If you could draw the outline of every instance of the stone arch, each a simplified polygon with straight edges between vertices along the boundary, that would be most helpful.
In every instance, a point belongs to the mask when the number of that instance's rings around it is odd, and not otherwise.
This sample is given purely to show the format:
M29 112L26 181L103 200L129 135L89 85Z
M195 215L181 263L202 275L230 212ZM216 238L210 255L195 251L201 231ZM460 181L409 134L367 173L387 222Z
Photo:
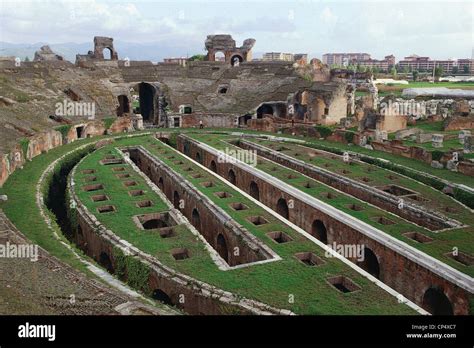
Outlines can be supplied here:
M191 222L194 227L199 231L201 230L201 221L199 211L196 209L198 208L194 208L192 212L192 220Z
M429 312L434 315L454 315L452 304L448 297L445 294L442 289L432 286L427 289L424 294L422 303L422 307Z
M286 219L289 219L289 209L286 201L284 198L280 198L277 202L276 208L276 212L280 215Z
M112 60L114 52L112 48L110 47L104 47L102 51L103 59L106 60Z
M227 262L228 262L228 249L226 240L223 234L221 233L219 233L217 237L216 242L217 247L216 249L220 256Z
M120 95L117 97L119 104L119 105L117 109L117 116L122 116L125 114L131 113L130 112L130 103L128 97L125 95Z
M231 56L230 62L232 66L237 66L241 64L244 60L242 56L239 54L235 54Z
M230 169L228 173L228 180L231 184L236 185L236 177L235 173L233 169Z
M267 104L261 104L257 109L257 118L263 118L264 115L267 114L273 115L274 113L273 107L271 105Z
M257 183L255 181L251 181L249 188L249 193L254 199L259 200L260 196L259 188Z
M114 273L114 269L113 265L109 256L106 252L101 252L99 256L99 264L103 266L108 272L113 273Z
M215 51L213 54L213 59L214 61L218 61L225 62L226 58L225 53L222 51Z
M178 192L176 191L174 191L173 198L173 204L176 209L180 209L180 197Z
M154 289L152 293L152 298L158 301L170 306L174 306L175 305L171 298L166 292L161 289Z
M380 266L377 255L369 248L365 246L364 247L364 257L363 261L358 262L358 265L363 269L375 277L379 279L380 279Z
M217 173L217 165L215 161L213 159L210 163L210 167L209 165L210 170L214 172L215 173Z
M312 235L325 244L327 244L328 240L327 239L327 230L325 224L320 220L314 220L312 224L311 231L311 235Z

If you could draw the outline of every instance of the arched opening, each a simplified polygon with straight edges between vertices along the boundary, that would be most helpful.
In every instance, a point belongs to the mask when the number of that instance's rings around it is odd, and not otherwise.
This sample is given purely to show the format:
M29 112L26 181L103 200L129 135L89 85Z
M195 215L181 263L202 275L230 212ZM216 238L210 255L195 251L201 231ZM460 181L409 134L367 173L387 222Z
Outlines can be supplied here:
M162 192L163 190L164 192L164 181L162 177L160 177L158 182L158 186Z
M378 278L380 277L380 268L377 256L375 254L370 248L364 247L364 256L363 261L359 262L358 265L363 269L375 277Z
M311 232L312 235L322 242L322 243L327 244L327 232L326 228L324 224L321 220L315 220L312 225Z
M116 98L118 98L119 105L117 109L117 116L122 116L130 112L130 106L128 97L125 95L120 95Z
M266 115L273 115L273 108L271 105L267 104L262 104L257 110L257 118L263 118L265 114Z
M224 236L222 235L224 234L219 233L217 237L217 249L216 249L220 256L227 262L228 262L228 250L226 241Z
M201 224L200 215L197 209L195 207L192 212L192 220L191 222L194 227L199 231L201 230Z
M249 193L254 199L259 200L259 189L257 183L256 184L253 180L250 184Z
M166 294L163 290L159 289L155 289L152 294L152 298L158 301L170 306L174 306L175 305L171 299L168 294Z
M280 198L277 203L276 210L277 213L287 219L289 218L289 211L288 206L285 199L281 198Z
M195 157L197 162L201 163L201 156L199 152L196 152L196 156Z
M215 161L213 159L210 163L210 170L216 173L217 173L217 165Z
M112 52L111 48L107 47L103 49L103 54L104 60L111 60L112 58Z
M180 199L179 195L177 191L174 191L173 200L173 204L176 209L180 209Z
M221 94L226 94L228 90L228 87L219 87L218 89L218 93Z
M243 61L243 57L239 55L233 55L231 58L231 65L234 66L239 66Z
M423 297L422 307L433 315L452 315L454 314L451 302L441 289L434 287L430 287L425 293Z
M139 110L144 122L153 122L155 117L155 104L156 88L148 83L143 82L138 84L139 98Z
M225 62L225 54L223 52L219 51L215 53L214 57L215 61L224 62Z
M228 180L231 184L235 185L236 183L236 177L235 173L231 168L228 173Z
M108 254L105 252L101 252L100 256L99 257L99 264L103 266L109 273L114 273L114 270L113 265Z

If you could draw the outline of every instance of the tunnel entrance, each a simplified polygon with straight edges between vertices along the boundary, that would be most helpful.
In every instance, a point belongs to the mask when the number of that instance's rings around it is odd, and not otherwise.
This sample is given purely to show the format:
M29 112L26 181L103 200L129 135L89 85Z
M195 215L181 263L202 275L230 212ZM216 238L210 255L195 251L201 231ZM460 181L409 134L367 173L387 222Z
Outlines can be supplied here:
M99 264L106 268L109 273L114 273L114 270L113 265L108 254L102 251L99 257Z
M453 310L451 302L441 289L434 287L430 287L425 293L423 297L422 307L429 312L434 315L454 315Z
M192 221L191 221L193 226L199 231L201 231L201 224L200 215L197 209L195 207L192 212Z
M217 165L215 161L213 159L210 163L210 170L216 173L217 173Z
M253 180L250 184L249 192L252 197L257 200L259 200L259 189L257 183L256 184Z
M321 220L315 220L312 225L311 231L311 235L312 235L325 244L327 244L327 232L326 228L324 224Z
M174 191L173 200L173 204L176 209L180 209L180 199L179 195L177 191Z
M219 233L217 237L217 247L216 249L220 256L227 262L228 262L228 250L226 240L223 234Z
M366 271L375 277L380 279L380 268L377 256L375 254L371 249L364 246L364 260L358 263L359 266Z
M139 98L139 109L142 116L144 122L153 122L155 118L155 101L157 92L155 87L148 83L143 82L138 84Z
M289 218L289 211L288 206L285 199L281 198L280 198L277 203L276 210L277 213L287 219Z

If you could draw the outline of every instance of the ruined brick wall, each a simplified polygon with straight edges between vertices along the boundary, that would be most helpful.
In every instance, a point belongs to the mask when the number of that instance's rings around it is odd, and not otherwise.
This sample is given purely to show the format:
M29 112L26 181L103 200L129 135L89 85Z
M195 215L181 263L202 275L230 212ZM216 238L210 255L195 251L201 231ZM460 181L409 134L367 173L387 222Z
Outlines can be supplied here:
M432 286L439 287L449 299L453 307L454 314L463 315L469 314L469 302L472 298L472 294L457 285L450 282L405 256L398 253L384 244L369 238L364 234L302 201L300 197L289 195L273 184L256 177L251 173L238 167L232 163L220 163L217 167L218 174L227 179L229 170L233 170L237 179L235 185L250 194L250 184L254 181L259 187L259 201L276 211L278 199L282 198L287 201L292 200L294 205L293 209L289 209L289 220L308 232L312 233L312 223L316 220L322 221L327 231L327 243L363 245L373 251L378 260L380 271L379 279L417 304L422 305L424 293ZM178 139L178 149L183 152L185 143L191 157L196 159L195 154L204 151L193 142L189 142L181 135ZM213 154L207 153L204 164L208 166L211 159L217 160Z
M447 131L458 130L469 129L473 129L474 127L474 116L468 116L464 117L460 116L454 116L456 117L447 118L444 124L444 130Z
M461 173L465 175L472 176L474 177L474 162L462 161L458 163L457 170Z

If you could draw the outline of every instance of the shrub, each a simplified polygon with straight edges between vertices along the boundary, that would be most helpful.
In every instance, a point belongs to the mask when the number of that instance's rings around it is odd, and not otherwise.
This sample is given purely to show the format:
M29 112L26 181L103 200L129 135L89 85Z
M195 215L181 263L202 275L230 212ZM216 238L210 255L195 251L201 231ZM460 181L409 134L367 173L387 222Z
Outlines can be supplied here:
M444 152L443 151L435 150L431 152L432 156L432 160L435 161L439 161L442 157L444 154Z
M332 131L329 127L325 126L316 126L315 128L318 133L319 133L320 137L325 138L326 138L331 135L332 135L333 132Z
M64 140L69 132L72 126L73 125L64 125L54 128L54 129L60 132L63 138L63 142L64 144Z
M354 140L355 133L350 131L346 131L344 135L345 140L349 143L353 143L353 138Z

